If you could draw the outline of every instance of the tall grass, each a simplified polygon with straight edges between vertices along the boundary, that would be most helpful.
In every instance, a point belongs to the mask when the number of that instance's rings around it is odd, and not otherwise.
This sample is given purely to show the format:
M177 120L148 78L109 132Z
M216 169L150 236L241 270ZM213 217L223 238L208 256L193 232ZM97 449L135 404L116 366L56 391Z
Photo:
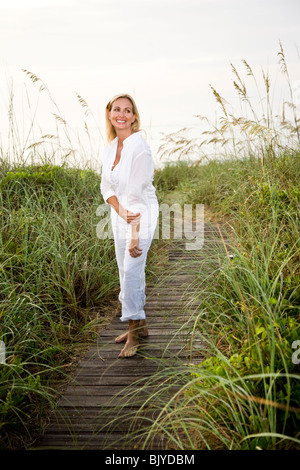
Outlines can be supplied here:
M30 88L25 84L25 94L18 97L18 90L14 89L13 81L9 86L7 108L7 125L2 128L0 134L0 158L3 164L16 164L22 166L26 164L51 164L61 165L66 164L74 167L101 171L101 151L104 141L100 127L91 109L86 101L78 92L74 92L74 96L79 106L79 114L83 120L79 126L74 128L64 114L44 80L27 69L23 69L24 75L29 82ZM47 128L42 124L41 108L49 111L47 122Z
M234 86L247 110L247 115L237 116L230 111L226 102L212 86L213 93L224 114L219 122L206 131L199 144L182 135L168 136L161 148L164 157L177 154L180 161L155 172L155 182L160 202L204 203L208 212L225 223L231 239L230 256L221 260L218 268L195 273L197 290L187 306L196 317L190 331L205 343L203 362L199 365L188 364L166 368L151 378L152 392L149 397L145 395L138 413L129 417L133 424L143 423L133 435L141 438L141 448L150 448L157 435L163 438L164 448L191 449L282 449L299 448L299 414L300 404L299 365L293 359L293 342L299 339L299 123L291 91L291 117L274 115L271 104L271 80L267 73L263 73L265 96L258 101L265 106L259 113L250 100L246 84L233 65ZM0 364L0 435L2 448L28 447L42 427L46 411L57 395L55 380L67 374L67 365L76 354L76 346L92 339L112 315L111 298L116 298L118 282L112 240L99 240L96 236L96 208L102 201L99 191L100 177L95 171L71 168L66 164L74 149L68 126L45 84L37 76L25 71L32 82L51 97L58 135L43 134L38 141L28 138L22 144L16 124L12 96L10 106L9 148L1 148L0 219L0 285L0 339L6 344L6 364ZM219 150L214 160L202 166L204 144ZM153 249L147 274L154 275L161 256ZM284 53L280 43L279 59L282 72L289 81ZM150 383L146 383L129 398L138 400ZM145 425L139 418L148 408L154 412ZM247 74L254 83L258 82L248 63L243 61ZM196 151L199 157L192 166L184 160ZM76 96L86 114L88 106L81 96ZM66 161L58 167L54 159L58 156Z
M109 319L105 306L115 292L118 283L113 244L111 239L99 240L96 235L96 208L102 201L99 192L100 177L93 172L46 165L2 169L0 211L1 236L0 253L0 285L1 339L6 345L6 363L0 365L1 381L0 405L2 446L19 446L18 437L24 438L24 430L29 427L28 420L29 416L38 423L44 417L39 415L38 408L56 396L51 380L63 377L65 365L72 360L73 350L76 345L90 341Z
M300 444L299 432L300 402L299 363L292 358L295 351L293 345L300 337L300 296L299 187L300 151L276 156L276 161L264 164L264 173L255 159L232 160L199 166L191 166L182 162L157 173L157 185L163 192L165 198L184 194L183 201L187 203L205 203L208 212L225 224L231 240L228 256L221 259L217 269L213 258L210 269L194 271L196 291L185 307L191 323L186 338L192 338L189 356L193 357L193 339L198 338L203 344L203 360L199 366L192 363L169 365L162 350L162 358L153 358L161 367L159 372L143 383L139 390L128 396L129 403L144 401L137 413L127 412L127 418L131 425L125 448L138 437L141 449L150 449L159 437L165 449L232 449L236 450L277 449L298 449ZM118 426L116 419L110 426ZM177 343L177 336L170 342Z
M47 93L54 108L57 131L56 135L44 134L36 141L34 131L38 125L34 120L30 123L28 132L23 140L14 105L12 92L10 96L8 144L1 147L0 176L0 340L5 346L5 363L0 363L0 449L28 448L41 433L49 412L79 358L101 330L117 312L119 283L113 240L97 238L98 208L103 202L100 190L100 174L84 165L74 166L73 155L80 142L74 142L72 133L47 87L35 74L25 71L34 84L40 86L39 93ZM155 275L163 257L159 242L156 242L159 263L152 253L146 270L148 278ZM86 103L78 93L77 98L85 113L89 113ZM84 126L88 134L87 122Z
M213 89L214 95L224 111L220 124L212 129L212 145L218 137L231 151L231 155L225 150L226 159L211 161L205 165L190 164L185 161L169 165L156 173L156 183L164 198L178 198L185 203L204 203L208 213L213 215L216 220L221 219L231 240L226 259L221 259L218 270L194 272L199 286L186 308L194 312L195 320L190 333L198 336L204 344L203 359L200 365L187 364L180 367L164 368L144 386L157 384L156 390L131 420L136 423L134 436L140 436L141 448L148 450L159 435L166 449L227 449L242 450L299 449L300 389L299 361L295 357L295 345L300 338L300 300L299 177L300 171L299 122L295 106L291 105L292 113L290 121L281 121L281 129L276 128L270 105L270 78L264 73L266 92L266 109L261 119L253 106L253 119L230 116L220 95ZM234 66L235 89L251 109L251 104L245 85ZM140 416L143 410L155 410L155 415L145 425ZM281 44L279 56L284 75L288 76ZM235 126L239 126L239 142L233 131ZM245 63L249 74L255 80L249 65ZM170 391L175 386L179 387L175 394Z
M100 191L100 174L86 166L88 152L97 154L93 148L87 123L93 116L84 99L77 93L76 97L84 113L84 128L89 148L84 147L65 119L45 82L27 70L23 71L39 93L33 106L27 90L27 109L22 111L28 120L22 123L13 88L9 90L7 118L7 136L1 135L0 166L0 339L5 346L5 363L0 364L0 448L27 448L41 431L49 410L58 397L58 391L67 378L73 366L88 344L110 319L116 310L115 298L117 292L118 280L113 243L111 239L99 240L96 231L98 205L103 203ZM53 115L54 130L43 131L37 119L39 104L44 99Z
M199 137L189 138L187 128L164 135L164 139L159 149L160 158L166 161L176 158L181 161L190 159L195 164L206 163L211 160L218 160L253 157L259 160L262 170L265 161L270 161L279 154L294 148L300 144L300 139L299 106L295 101L294 93L282 44L279 41L279 50L277 54L281 75L285 84L283 101L279 101L281 90L272 89L276 78L271 77L268 71L262 70L260 76L255 75L253 68L244 58L242 62L242 70L231 63L233 89L237 92L239 109L233 106L211 84L210 86L221 115L216 122L210 121L206 116L196 115L204 128Z

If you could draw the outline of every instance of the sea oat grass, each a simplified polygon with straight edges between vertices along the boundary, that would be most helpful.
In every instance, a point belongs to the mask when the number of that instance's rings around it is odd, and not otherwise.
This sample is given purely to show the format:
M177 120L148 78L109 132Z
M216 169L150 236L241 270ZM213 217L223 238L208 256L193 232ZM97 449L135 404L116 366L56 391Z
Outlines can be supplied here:
M73 350L76 345L91 340L107 321L106 306L115 295L118 283L112 239L99 240L96 234L96 208L102 201L99 190L100 176L92 172L47 165L43 166L27 166L3 170L0 184L1 194L0 222L1 228L0 263L0 285L1 338L6 348L6 363L0 366L2 388L0 396L1 416L1 445L10 447L22 445L21 439L30 441L31 427L28 423L28 416L35 422L35 410L32 404L42 400L50 402L56 393L51 393L51 378L64 375L64 365L72 361Z
M205 343L204 359L200 365L187 364L181 372L163 369L161 376L161 387L157 390L156 399L158 416L140 431L142 448L150 448L157 434L163 438L165 449L232 449L236 450L277 449L300 449L299 423L300 415L299 350L295 354L295 345L300 339L300 303L299 180L300 159L299 142L299 121L294 106L290 122L285 115L278 123L272 111L270 100L271 78L264 72L263 77L266 96L262 114L251 104L245 83L236 68L232 66L235 77L234 86L253 118L231 115L226 102L212 86L213 92L224 114L219 123L212 128L210 144L223 144L223 159L218 157L204 165L181 161L168 165L157 173L157 185L163 199L175 197L185 203L204 204L208 213L227 225L226 230L230 240L226 255L212 275L200 271L196 276L198 288L189 303L189 310L195 302L195 321L191 330ZM176 137L166 136L167 142L163 149L169 148L170 156L177 151L170 146L176 143ZM283 73L289 78L283 52L281 47L280 58ZM167 395L171 385L181 385L176 394ZM248 75L257 82L249 64L244 61Z
M182 368L163 367L161 372L136 390L134 397L128 391L128 401L139 400L148 386L155 386L152 396L145 398L140 410L126 418L141 424L138 429L132 427L128 439L140 437L141 447L149 450L157 435L161 436L165 449L299 449L300 390L298 357L293 346L300 338L299 187L300 154L299 147L299 123L283 48L280 43L279 59L282 73L287 80L291 101L282 103L283 115L275 115L271 101L273 80L264 70L259 80L246 60L242 61L248 79L232 63L233 85L241 100L242 113L236 114L212 84L211 88L222 113L220 120L203 133L199 142L187 138L182 130L165 137L161 150L163 159L177 155L179 162L166 165L154 175L159 202L205 204L205 215L224 222L230 241L226 254L211 270L194 273L196 290L187 307L195 313L190 333L204 342L203 361L198 365L188 363ZM56 400L51 381L65 375L66 367L76 350L75 345L91 339L110 318L107 307L118 291L118 280L112 240L99 240L96 236L96 208L102 201L99 192L99 174L54 164L54 157L70 158L74 151L70 128L45 85L35 74L25 71L31 81L49 95L58 132L56 136L44 133L41 139L21 142L15 119L12 94L10 102L9 149L1 148L0 183L0 300L1 340L6 344L6 364L0 364L0 432L2 448L27 447L37 430L42 428L45 408ZM153 278L165 268L166 244L155 240L146 273ZM247 79L252 80L257 90L259 110L250 98ZM89 106L77 92L77 98L87 118ZM145 410L154 411L145 424L141 421ZM206 158L206 146L214 148L213 159ZM164 353L161 358L152 358L164 366ZM29 160L37 163L33 165L24 164Z

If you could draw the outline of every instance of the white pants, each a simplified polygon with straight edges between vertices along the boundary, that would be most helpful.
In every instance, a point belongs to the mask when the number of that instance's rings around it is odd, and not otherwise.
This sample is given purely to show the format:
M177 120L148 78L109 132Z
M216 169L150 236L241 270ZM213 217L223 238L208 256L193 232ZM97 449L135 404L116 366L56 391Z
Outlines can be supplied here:
M141 217L139 236L139 248L142 249L142 254L137 257L132 257L129 252L129 245L131 238L132 226L122 219L112 210L111 214L112 226L114 237L116 256L119 271L120 287L119 299L122 305L122 310L121 321L136 320L142 320L146 318L144 307L146 299L145 292L145 267L149 248L150 248L156 227L158 214L154 210L149 221L145 223Z

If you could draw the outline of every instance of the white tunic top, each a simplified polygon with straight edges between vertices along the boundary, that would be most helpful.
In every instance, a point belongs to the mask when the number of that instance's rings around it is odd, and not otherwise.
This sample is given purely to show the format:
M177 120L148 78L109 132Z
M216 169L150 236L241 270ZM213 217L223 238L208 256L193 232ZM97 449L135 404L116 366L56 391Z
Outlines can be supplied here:
M124 208L133 212L146 212L150 210L153 218L154 213L158 214L158 203L153 184L154 170L154 164L150 149L140 131L132 134L124 140L120 161L113 171L111 170L116 156L118 141L117 137L109 144L104 148L102 163L102 176L100 188L105 203L109 197L115 195Z
M110 178L111 186L117 189L119 182L119 178L120 166L121 165L117 164L114 169L115 170L111 170L110 174Z

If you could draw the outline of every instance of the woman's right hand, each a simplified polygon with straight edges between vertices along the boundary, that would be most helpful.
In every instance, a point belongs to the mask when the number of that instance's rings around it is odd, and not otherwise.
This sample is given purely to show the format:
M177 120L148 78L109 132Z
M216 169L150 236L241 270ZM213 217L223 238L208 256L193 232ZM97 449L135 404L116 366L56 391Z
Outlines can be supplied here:
M138 225L140 221L141 215L140 213L134 213L126 209L121 205L116 197L117 196L110 196L112 197L108 198L106 202L110 204L113 207L120 217L124 219L128 224L137 225Z
M138 225L140 222L141 214L139 213L134 213L130 211L126 210L125 211L125 219L123 220L126 220L128 224L134 225Z
M141 215L140 213L134 213L126 209L124 209L120 204L119 206L119 213L118 211L119 216L123 218L128 224L136 225L139 224Z

